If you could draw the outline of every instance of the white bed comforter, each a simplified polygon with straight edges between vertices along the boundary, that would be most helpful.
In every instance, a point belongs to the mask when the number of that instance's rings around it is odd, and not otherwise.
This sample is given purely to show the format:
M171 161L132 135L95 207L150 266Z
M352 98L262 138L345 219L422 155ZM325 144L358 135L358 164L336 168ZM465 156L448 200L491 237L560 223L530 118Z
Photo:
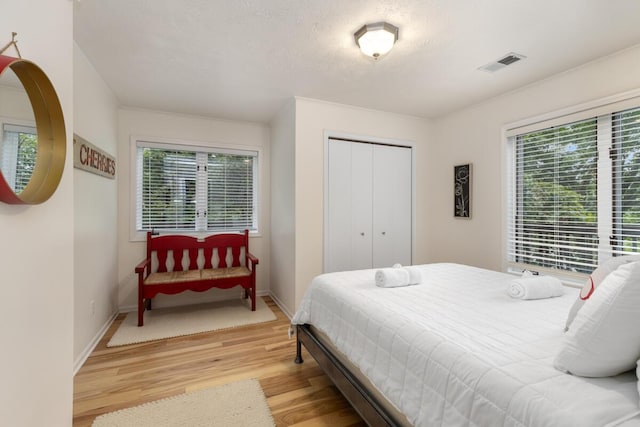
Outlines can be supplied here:
M545 300L519 300L508 297L505 289L514 276L457 264L432 264L422 266L424 284L398 288L377 288L374 283L375 269L319 275L313 281L291 323L311 324L326 334L332 341L415 426L560 426L601 427L638 411L638 396L635 373L631 372L617 377L594 379L576 377L556 371L551 364L562 336L567 314L577 295L577 290L569 288L564 296ZM623 425L640 425L637 417Z

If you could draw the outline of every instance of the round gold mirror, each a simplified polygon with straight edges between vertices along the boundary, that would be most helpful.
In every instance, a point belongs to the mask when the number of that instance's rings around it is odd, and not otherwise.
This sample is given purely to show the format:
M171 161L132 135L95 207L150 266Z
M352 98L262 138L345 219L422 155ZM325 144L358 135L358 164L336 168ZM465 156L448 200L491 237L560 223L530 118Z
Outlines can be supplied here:
M66 154L66 135L62 110L55 89L44 72L35 64L26 60L0 55L0 130L2 137L0 141L0 201L11 204L38 204L48 200L57 188L63 172Z

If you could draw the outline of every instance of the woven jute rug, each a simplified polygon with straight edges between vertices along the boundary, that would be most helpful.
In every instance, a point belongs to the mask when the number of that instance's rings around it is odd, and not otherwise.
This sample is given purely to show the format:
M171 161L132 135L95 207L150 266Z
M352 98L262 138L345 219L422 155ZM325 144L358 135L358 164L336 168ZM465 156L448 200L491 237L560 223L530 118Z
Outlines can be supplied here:
M108 343L106 347L112 347L211 331L252 324L267 322L277 319L275 315L261 297L256 299L256 312L249 309L249 299L240 299L177 307L153 309L144 313L144 326L137 327L137 312L128 313L126 317Z
M172 427L183 426L187 427L210 426L231 427L235 426L252 427L270 427L275 425L265 397L257 379L249 379L220 386L187 393L143 404L138 406L117 411L98 416L93 423L93 427Z

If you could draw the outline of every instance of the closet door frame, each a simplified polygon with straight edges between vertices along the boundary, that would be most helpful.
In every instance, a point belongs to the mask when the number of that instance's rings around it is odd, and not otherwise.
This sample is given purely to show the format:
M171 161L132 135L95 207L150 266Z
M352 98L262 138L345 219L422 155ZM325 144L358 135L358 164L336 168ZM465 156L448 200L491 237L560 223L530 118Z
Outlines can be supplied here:
M386 145L403 147L411 149L411 263L413 264L415 257L416 241L415 237L416 223L416 163L415 146L414 142L405 140L382 138L352 134L335 131L325 130L323 138L324 142L323 191L323 272L328 272L328 262L329 258L328 253L329 227L328 219L329 215L329 139L337 139L355 142Z

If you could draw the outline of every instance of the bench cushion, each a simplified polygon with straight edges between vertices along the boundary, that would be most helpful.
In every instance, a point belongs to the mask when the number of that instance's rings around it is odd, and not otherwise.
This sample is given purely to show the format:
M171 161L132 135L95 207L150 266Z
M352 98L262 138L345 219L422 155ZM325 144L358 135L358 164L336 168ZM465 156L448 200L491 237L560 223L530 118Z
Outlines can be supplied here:
M203 280L229 278L250 276L252 271L247 268L241 266L239 267L222 268L210 269L205 269L201 270L202 278Z
M204 280L250 276L252 271L245 267L232 267L230 268L221 268L197 270L176 271L170 272L152 273L145 279L144 283L147 285L175 283Z

